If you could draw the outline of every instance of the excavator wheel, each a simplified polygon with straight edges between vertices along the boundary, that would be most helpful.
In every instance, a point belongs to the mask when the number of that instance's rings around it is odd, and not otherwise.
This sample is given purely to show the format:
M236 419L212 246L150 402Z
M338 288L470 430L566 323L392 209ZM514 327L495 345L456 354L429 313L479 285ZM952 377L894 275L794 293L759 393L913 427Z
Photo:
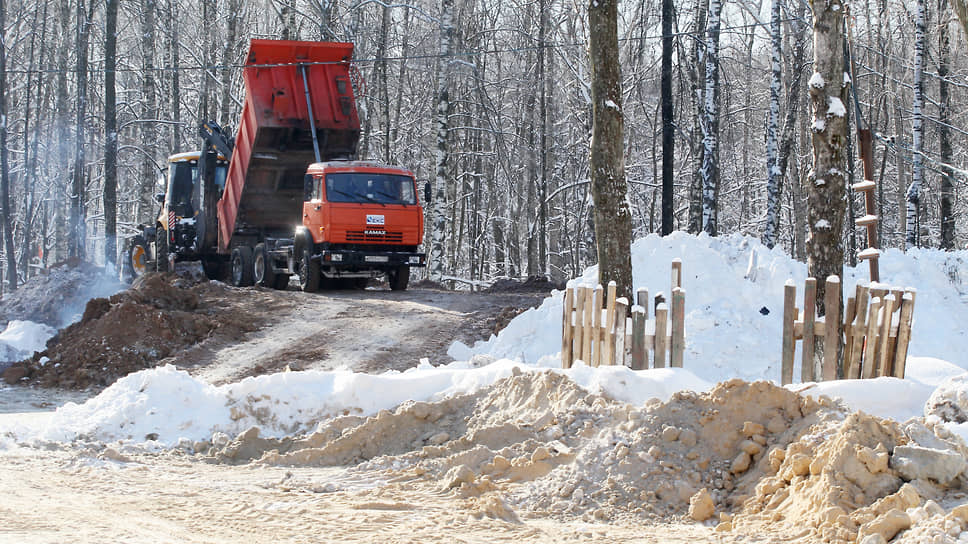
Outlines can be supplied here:
M144 275L148 270L147 262L148 252L148 245L143 236L137 236L130 240L127 250L124 253L121 268L122 279L128 280L132 281Z
M301 264L299 270L299 279L301 289L305 292L315 292L319 290L320 285L321 271L319 262L311 259L311 253L309 248L302 248Z
M253 255L252 248L245 246L240 246L233 249L231 256L231 276L232 284L237 287L253 286Z
M277 274L273 271L269 256L263 243L255 245L253 256L253 281L257 284L264 287L276 288Z
M168 232L161 228L157 228L155 238L155 268L157 272L168 272L168 255L169 251L168 240Z

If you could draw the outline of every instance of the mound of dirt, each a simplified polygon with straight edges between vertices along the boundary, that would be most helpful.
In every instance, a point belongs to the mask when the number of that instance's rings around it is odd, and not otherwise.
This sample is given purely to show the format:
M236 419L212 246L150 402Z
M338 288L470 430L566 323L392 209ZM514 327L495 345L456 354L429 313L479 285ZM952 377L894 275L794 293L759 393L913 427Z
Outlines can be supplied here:
M551 280L544 276L529 276L524 280L509 278L498 279L487 288L484 292L493 293L548 293L554 289L561 290L565 289L565 283Z
M86 302L93 297L105 297L117 292L123 287L116 279L106 275L104 269L85 262L73 260L55 265L30 279L13 292L5 292L0 302L0 327L5 327L9 321L23 320L36 322L59 328L75 320L82 311Z
M257 329L263 324L264 318L236 307L243 302L259 304L271 311L271 299L259 300L259 290L253 290L244 297L229 296L233 288L217 282L199 282L169 274L148 274L135 282L130 289L105 298L94 298L88 302L81 320L62 330L48 342L47 349L27 361L14 365L29 384L70 389L102 388L133 371L152 367L170 355L214 336L236 338Z
M397 481L412 481L438 488L438 493L453 493L471 514L514 521L522 513L585 520L643 519L717 521L719 531L735 534L781 534L801 542L885 542L907 528L915 536L950 530L957 536L968 523L968 509L945 511L938 503L964 501L963 475L942 484L931 478L912 479L900 467L903 448L913 445L964 460L965 448L943 432L915 421L903 425L858 413L848 415L844 407L825 398L814 400L766 382L728 381L703 394L679 392L664 404L656 400L637 407L584 390L564 375L548 371L517 373L478 392L434 402L411 402L371 417L350 415L326 421L308 435L280 439L262 438L256 426L232 439L218 432L211 441L193 445L208 462L300 466L353 466L360 471L378 471Z

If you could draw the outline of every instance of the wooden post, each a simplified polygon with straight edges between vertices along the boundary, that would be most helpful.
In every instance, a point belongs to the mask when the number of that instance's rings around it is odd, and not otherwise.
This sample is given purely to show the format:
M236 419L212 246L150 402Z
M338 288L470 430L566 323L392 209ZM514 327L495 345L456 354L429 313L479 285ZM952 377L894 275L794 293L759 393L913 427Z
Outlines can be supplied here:
M572 342L574 330L572 321L573 315L574 293L574 289L566 289L563 304L562 352L561 350L562 368L571 368L573 360Z
M880 314L881 302L880 298L875 297L871 301L868 316L868 321L866 333L864 356L862 374L862 378L867 379L875 377L875 370L876 366L875 353L877 341L878 321Z
M645 347L645 326L646 320L644 307L636 303L632 309L632 319L631 364L630 366L632 370L642 370L648 368L647 353Z
M682 262L680 258L675 258L672 262L672 274L671 289L674 291L677 286L681 288L682 284Z
M850 352L852 346L851 337L852 335L853 321L856 311L856 298L852 296L847 299L845 307L844 317L841 323L843 328L844 338L844 356L843 354L844 379L849 377L848 371Z
M613 281L608 283L607 292L607 297L606 316L604 346L601 362L602 365L610 365L614 364L614 356L615 338L614 334L615 324L615 305L617 284Z
M853 324L851 328L851 334L848 340L851 345L849 361L845 355L845 365L847 369L844 375L849 379L858 379L861 375L861 359L863 355L864 346L863 341L867 331L867 326L869 303L869 290L867 285L858 284L855 304L856 308L856 316Z
M602 336L601 332L602 326L601 322L603 290L600 284L594 288L592 308L592 323L594 352L591 355L591 361L588 363L592 366L597 367L601 364L602 347Z
M817 381L815 346L816 304L816 278L808 277L805 282L803 305L804 309L802 321L803 326L801 383Z
M839 277L831 275L826 279L825 296L824 301L826 314L825 325L824 353L821 380L828 381L837 379L838 352L842 335L840 324L840 303L842 294L840 281Z
M887 294L884 299L881 310L884 316L882 323L880 324L878 353L880 357L876 363L879 370L879 376L893 376L893 362L890 331L891 332L893 317L895 306L895 298L893 294Z
M644 315L645 319L649 319L649 292L647 288L639 288L636 293L636 304L643 308Z
M624 297L616 298L615 307L615 319L613 335L614 340L613 349L614 349L613 364L621 366L625 366L625 359L628 306L628 299Z
M685 291L680 287L674 287L672 295L672 303L671 314L672 312L671 334L670 367L682 368L683 364L684 342L684 303Z
M909 288L903 295L901 303L897 341L895 353L894 375L899 378L903 379L905 374L907 352L911 334L911 328L913 321L913 312L916 295L916 291Z
M654 368L662 368L666 367L668 338L667 326L668 316L668 306L663 302L658 305L656 309L656 316L655 320L656 326L655 333Z
M583 360L586 364L591 365L593 330L591 325L592 321L593 302L592 298L593 294L592 288L586 287L582 289L583 305L584 309L583 314L582 348Z
M796 297L796 287L792 279L786 282L784 290L783 332L781 358L781 384L784 385L792 383L795 349L794 327L797 311L795 303Z

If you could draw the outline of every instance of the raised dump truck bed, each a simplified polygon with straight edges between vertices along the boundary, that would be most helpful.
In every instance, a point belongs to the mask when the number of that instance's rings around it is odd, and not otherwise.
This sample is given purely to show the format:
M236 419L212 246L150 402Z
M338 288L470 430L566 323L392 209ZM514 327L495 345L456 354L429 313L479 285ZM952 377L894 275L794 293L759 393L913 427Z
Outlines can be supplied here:
M354 45L346 43L252 40L243 73L246 96L240 123L229 165L225 189L218 203L218 252L225 255L231 252L234 237L246 238L291 233L294 226L301 223L304 177L308 165L321 159L353 158L361 131L350 79L350 63ZM313 124L317 130L314 150Z

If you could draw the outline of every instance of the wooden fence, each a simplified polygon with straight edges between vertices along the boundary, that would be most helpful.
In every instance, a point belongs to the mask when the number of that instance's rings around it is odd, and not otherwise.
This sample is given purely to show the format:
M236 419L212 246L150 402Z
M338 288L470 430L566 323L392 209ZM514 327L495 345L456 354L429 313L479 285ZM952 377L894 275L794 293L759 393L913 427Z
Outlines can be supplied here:
M682 264L677 258L672 264L672 286L671 311L661 292L654 299L654 319L649 317L649 291L643 287L636 291L636 305L632 306L630 317L628 300L624 297L616 298L616 285L612 281L605 291L602 286L569 288L565 291L562 334L562 368L569 368L579 359L590 366L611 365L626 365L635 370L648 369L651 358L652 368L682 367L684 347L684 307L685 291L681 288Z
M802 310L796 307L796 287L791 280L786 283L784 303L781 382L785 384L792 383L796 342L802 340L802 356L801 381L869 378L881 376L904 377L908 345L910 340L916 290L910 289L889 288L878 283L873 286L857 284L854 296L847 298L842 322L838 320L833 327L827 327L827 321L816 319L816 278L806 278ZM832 276L826 280L824 303L825 308L839 308L841 299L841 286L839 278ZM818 336L824 338L822 357L816 357L814 340Z

